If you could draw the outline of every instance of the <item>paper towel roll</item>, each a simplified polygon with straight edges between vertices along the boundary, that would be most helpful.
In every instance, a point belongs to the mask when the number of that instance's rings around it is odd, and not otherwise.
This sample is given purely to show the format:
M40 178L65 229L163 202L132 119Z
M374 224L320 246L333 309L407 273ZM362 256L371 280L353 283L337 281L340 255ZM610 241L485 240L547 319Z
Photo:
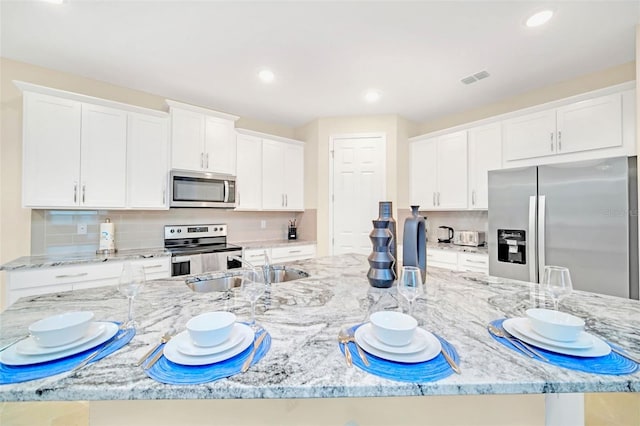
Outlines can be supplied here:
M107 250L111 251L115 250L114 234L115 230L114 224L110 222L110 219L106 219L106 222L100 224L100 235L99 250Z

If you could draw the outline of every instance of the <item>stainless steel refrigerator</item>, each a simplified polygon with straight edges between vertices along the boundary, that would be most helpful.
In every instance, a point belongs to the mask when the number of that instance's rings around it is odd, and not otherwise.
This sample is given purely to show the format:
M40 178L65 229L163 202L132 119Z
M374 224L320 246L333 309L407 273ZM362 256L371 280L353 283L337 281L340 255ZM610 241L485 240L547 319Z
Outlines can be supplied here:
M488 175L489 193L488 215L489 223L489 275L536 282L542 278L545 264L569 267L574 289L628 298L639 299L638 269L638 218L636 157L617 157L605 159L490 171Z

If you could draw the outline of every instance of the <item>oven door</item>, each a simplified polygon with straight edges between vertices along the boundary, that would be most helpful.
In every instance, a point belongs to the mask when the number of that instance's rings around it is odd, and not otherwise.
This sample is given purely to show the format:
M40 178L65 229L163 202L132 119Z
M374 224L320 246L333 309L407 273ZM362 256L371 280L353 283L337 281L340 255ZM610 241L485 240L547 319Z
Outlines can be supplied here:
M226 175L202 172L195 172L171 170L170 199L170 207L200 207L231 208L235 208L235 178L230 175Z
M242 254L242 250L230 250L232 251L227 251L208 253L202 254L202 272L207 272L222 271L242 267L241 262L235 259L231 259L232 256L241 258Z

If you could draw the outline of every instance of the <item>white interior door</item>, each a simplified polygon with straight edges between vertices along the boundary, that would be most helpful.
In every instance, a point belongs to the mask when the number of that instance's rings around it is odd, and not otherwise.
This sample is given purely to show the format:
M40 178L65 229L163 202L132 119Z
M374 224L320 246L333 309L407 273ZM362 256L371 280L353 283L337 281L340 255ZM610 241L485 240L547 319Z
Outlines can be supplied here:
M377 136L359 136L355 135L350 137L333 137L331 145L332 149L332 199L331 208L332 226L330 230L332 254L354 253L369 254L372 248L371 243L368 237L372 229L372 220L378 217L378 202L386 200L385 157L385 137L381 135Z

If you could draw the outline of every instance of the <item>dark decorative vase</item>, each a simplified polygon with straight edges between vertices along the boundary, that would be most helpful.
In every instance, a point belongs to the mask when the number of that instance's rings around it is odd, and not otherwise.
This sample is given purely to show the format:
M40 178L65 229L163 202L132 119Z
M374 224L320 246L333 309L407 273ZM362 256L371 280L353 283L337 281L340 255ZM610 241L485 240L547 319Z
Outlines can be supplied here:
M388 228L388 222L385 220L372 220L374 228L369 235L373 246L373 250L368 259L370 266L367 276L369 282L371 286L379 288L390 288L395 280L394 268L395 260L390 251L390 244L392 237L390 230Z
M388 228L391 233L392 237L390 244L390 252L394 259L397 259L397 243L396 222L392 215L392 201L380 201L379 204L379 218L376 220L383 221L388 221ZM394 278L398 278L397 263L398 262L394 262L393 268Z
M414 266L419 268L421 272L422 283L426 282L426 223L424 218L420 216L418 210L419 206L415 205L411 206L412 212L412 217L406 219L404 224L403 239L403 266Z

